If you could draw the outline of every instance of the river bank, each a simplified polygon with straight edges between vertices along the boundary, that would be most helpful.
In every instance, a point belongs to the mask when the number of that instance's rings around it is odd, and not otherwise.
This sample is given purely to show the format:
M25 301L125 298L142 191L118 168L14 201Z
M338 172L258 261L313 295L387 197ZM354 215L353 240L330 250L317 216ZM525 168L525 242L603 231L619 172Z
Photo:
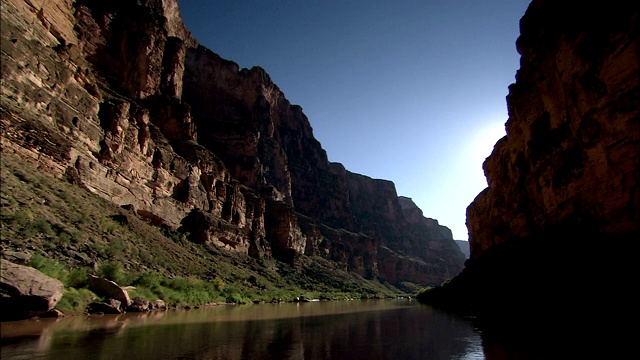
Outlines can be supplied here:
M274 259L258 259L214 245L189 242L187 234L160 228L146 222L130 207L119 207L78 186L38 170L19 157L3 152L0 164L0 206L0 254L3 260L30 266L63 283L65 292L56 307L66 315L84 312L87 305L100 296L87 289L87 278L92 275L112 280L120 286L131 290L131 298L140 297L152 302L160 298L169 307L200 306L210 303L233 303L238 304L279 300L290 301L302 295L310 299L389 298L412 295L419 290L419 286L404 282L401 287L373 279L367 279L319 256L302 256L294 266Z

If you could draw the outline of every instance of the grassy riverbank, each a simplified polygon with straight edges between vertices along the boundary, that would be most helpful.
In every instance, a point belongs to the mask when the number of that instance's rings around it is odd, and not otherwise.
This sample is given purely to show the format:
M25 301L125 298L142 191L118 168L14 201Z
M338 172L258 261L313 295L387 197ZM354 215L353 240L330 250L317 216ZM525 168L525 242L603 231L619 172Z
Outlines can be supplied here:
M29 264L64 283L67 290L58 307L61 311L71 313L81 312L96 296L85 288L87 275L92 274L112 279L122 286L129 286L131 296L142 296L149 300L162 299L170 306L195 305L224 302L247 303L254 301L290 300L302 295L308 298L377 298L403 296L412 291L410 283L404 290L340 270L335 264L319 257L304 257L299 268L271 259L256 259L231 251L190 242L184 234L162 230L143 221L134 212L118 207L80 187L50 176L11 154L2 152L0 162L0 236L3 253L18 252L30 255Z

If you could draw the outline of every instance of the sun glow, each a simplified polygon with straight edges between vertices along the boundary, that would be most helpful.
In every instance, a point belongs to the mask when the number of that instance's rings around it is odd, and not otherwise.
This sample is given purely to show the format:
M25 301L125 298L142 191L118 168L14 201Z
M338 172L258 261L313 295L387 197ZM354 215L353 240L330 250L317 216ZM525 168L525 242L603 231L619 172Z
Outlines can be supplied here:
M483 168L483 163L491 154L497 141L506 135L504 123L499 121L495 121L477 129L469 135L467 144L461 150L461 164L462 170L466 174L463 182L475 193L471 199L487 186Z
M475 164L479 164L481 166L484 161L491 153L497 141L506 135L504 124L495 124L495 123L490 126L483 128L474 135L470 143L469 150L470 157Z

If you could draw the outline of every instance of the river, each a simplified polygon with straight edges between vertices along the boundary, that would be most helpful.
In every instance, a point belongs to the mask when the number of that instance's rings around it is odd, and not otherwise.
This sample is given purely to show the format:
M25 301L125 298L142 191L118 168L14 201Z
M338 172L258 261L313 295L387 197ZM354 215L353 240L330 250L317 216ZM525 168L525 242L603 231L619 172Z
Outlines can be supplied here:
M405 359L454 360L489 359L534 359L553 358L554 351L541 352L540 346L514 346L483 334L473 324L472 320L440 311L411 299L387 300L339 301L250 305L230 305L210 306L189 310L173 310L113 315L71 316L59 319L36 319L1 323L1 360L72 359L76 360L127 359L137 360L188 359ZM530 349L537 349L538 357Z

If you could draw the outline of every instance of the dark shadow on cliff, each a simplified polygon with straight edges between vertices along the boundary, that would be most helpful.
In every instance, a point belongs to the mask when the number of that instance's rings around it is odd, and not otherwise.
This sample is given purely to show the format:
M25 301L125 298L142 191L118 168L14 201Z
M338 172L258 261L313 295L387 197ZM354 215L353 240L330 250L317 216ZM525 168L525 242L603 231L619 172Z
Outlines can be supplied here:
M637 308L638 300L636 293L637 276L636 263L638 234L611 235L594 233L586 229L565 228L546 231L530 238L515 240L492 247L476 259L468 261L464 271L451 281L419 295L418 301L458 313L477 316L477 325L489 347L492 342L506 341L522 348L546 350L591 351L617 352L630 347L628 327L634 325L630 321Z

